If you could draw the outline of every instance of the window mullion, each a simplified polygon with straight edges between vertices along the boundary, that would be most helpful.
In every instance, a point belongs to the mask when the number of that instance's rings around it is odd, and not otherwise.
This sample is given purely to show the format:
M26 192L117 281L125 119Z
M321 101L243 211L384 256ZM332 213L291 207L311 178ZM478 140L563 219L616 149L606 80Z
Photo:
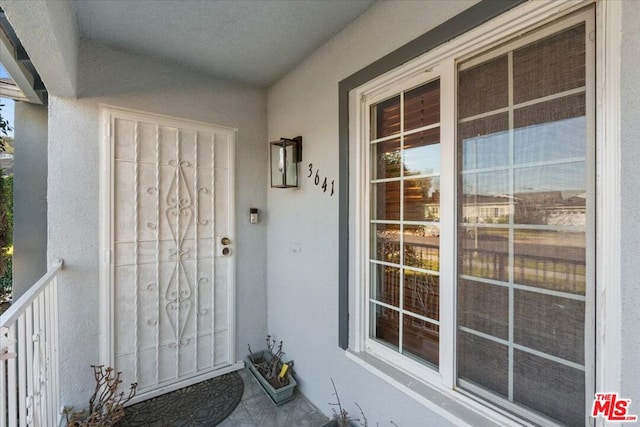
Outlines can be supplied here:
M399 299L399 327L398 348L400 353L404 353L404 281L405 271L403 267L405 263L404 236L404 190L405 180L404 167L400 167L400 217L400 252L399 256L400 264ZM401 91L400 96L400 166L404 164L404 130L405 126L404 113L404 104L405 94Z
M456 152L455 133L456 121L455 100L456 78L456 65L453 58L442 64L440 109L441 123L440 147L441 151L440 200L440 338L439 360L440 372L443 385L449 388L455 388L455 374L456 288L455 284L456 270L456 186Z
M508 145L509 149L508 160L510 166L508 179L509 199L510 212L509 216L508 259L508 282L509 286L508 297L508 386L508 400L513 402L514 376L514 321L515 317L514 308L514 237L514 215L515 211L514 200L515 195L514 180L514 170L515 166L514 151L514 89L513 66L513 51L510 51L507 56L508 60L507 71L508 69L508 134L509 140Z

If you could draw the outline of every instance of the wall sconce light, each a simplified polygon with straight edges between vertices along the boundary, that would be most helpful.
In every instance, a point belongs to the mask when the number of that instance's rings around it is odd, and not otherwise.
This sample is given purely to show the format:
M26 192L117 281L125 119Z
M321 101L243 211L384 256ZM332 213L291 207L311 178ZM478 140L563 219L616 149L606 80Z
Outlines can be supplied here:
M298 136L292 139L282 138L278 141L270 142L271 181L271 188L298 188L298 163L302 161L302 137Z

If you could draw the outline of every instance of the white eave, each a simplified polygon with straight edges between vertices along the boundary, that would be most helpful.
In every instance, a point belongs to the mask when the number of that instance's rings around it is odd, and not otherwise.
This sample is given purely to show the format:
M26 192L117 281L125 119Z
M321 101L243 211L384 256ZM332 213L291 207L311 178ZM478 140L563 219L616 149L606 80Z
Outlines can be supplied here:
M13 80L9 79L4 79L0 78L0 97L5 98L9 98L18 101L30 101L25 95L23 91L17 86Z
M44 104L43 93L34 89L35 84L34 77L27 67L17 58L17 50L11 41L4 32L0 30L0 62L11 77L13 81L6 79L0 79L0 96L38 104Z

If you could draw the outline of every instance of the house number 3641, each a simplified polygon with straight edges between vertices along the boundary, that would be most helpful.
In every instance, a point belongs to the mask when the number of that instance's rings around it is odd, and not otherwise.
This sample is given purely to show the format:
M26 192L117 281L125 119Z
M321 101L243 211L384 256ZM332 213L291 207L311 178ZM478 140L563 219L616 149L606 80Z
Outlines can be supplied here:
M328 179L325 175L322 179L319 173L319 169L315 168L315 175L314 172L313 164L309 162L308 169L308 174L307 178L313 179L314 184L321 187L325 194L328 190L329 185L328 183ZM332 180L330 184L330 196L333 196L334 192L334 188L335 180Z

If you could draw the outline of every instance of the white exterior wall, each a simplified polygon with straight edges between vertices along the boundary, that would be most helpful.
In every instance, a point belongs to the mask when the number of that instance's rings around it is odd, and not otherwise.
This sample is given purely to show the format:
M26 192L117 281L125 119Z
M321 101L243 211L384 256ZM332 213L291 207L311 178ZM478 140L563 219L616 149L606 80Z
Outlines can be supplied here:
M79 69L79 99L51 96L49 122L49 207L48 211L49 239L48 258L64 258L65 264L59 279L60 322L61 402L66 405L84 406L94 386L90 365L99 363L99 311L107 307L99 298L99 104L105 104L237 128L236 155L236 208L237 302L236 339L239 357L244 356L246 344L258 347L266 332L265 254L266 226L264 222L256 225L249 225L249 207L256 207L264 211L266 204L265 177L267 173L266 96L265 91L241 87L188 71L184 68L120 51L89 41L81 43Z
M621 225L622 235L620 244L621 252L620 266L622 307L621 314L622 325L621 332L622 341L621 368L621 393L624 398L632 399L632 413L640 416L640 336L638 332L640 324L640 282L640 264L638 260L640 253L640 187L638 181L640 174L640 63L640 3L631 0L623 2L622 13L621 85L621 186Z
M427 2L379 2L316 52L269 90L269 138L303 136L303 160L300 166L301 184L298 190L268 189L268 331L284 341L286 356L294 359L302 392L319 408L329 415L332 409L327 403L333 400L330 378L334 379L342 401L353 416L360 415L354 401L362 407L370 425L390 425L390 421L406 426L433 425L450 425L447 421L423 407L404 394L345 357L344 351L338 348L338 193L331 197L307 178L309 163L313 163L313 174L318 167L321 178L328 177L329 183L338 177L338 83L342 80L476 3L472 1L431 1ZM291 246L299 242L301 251L293 254Z

